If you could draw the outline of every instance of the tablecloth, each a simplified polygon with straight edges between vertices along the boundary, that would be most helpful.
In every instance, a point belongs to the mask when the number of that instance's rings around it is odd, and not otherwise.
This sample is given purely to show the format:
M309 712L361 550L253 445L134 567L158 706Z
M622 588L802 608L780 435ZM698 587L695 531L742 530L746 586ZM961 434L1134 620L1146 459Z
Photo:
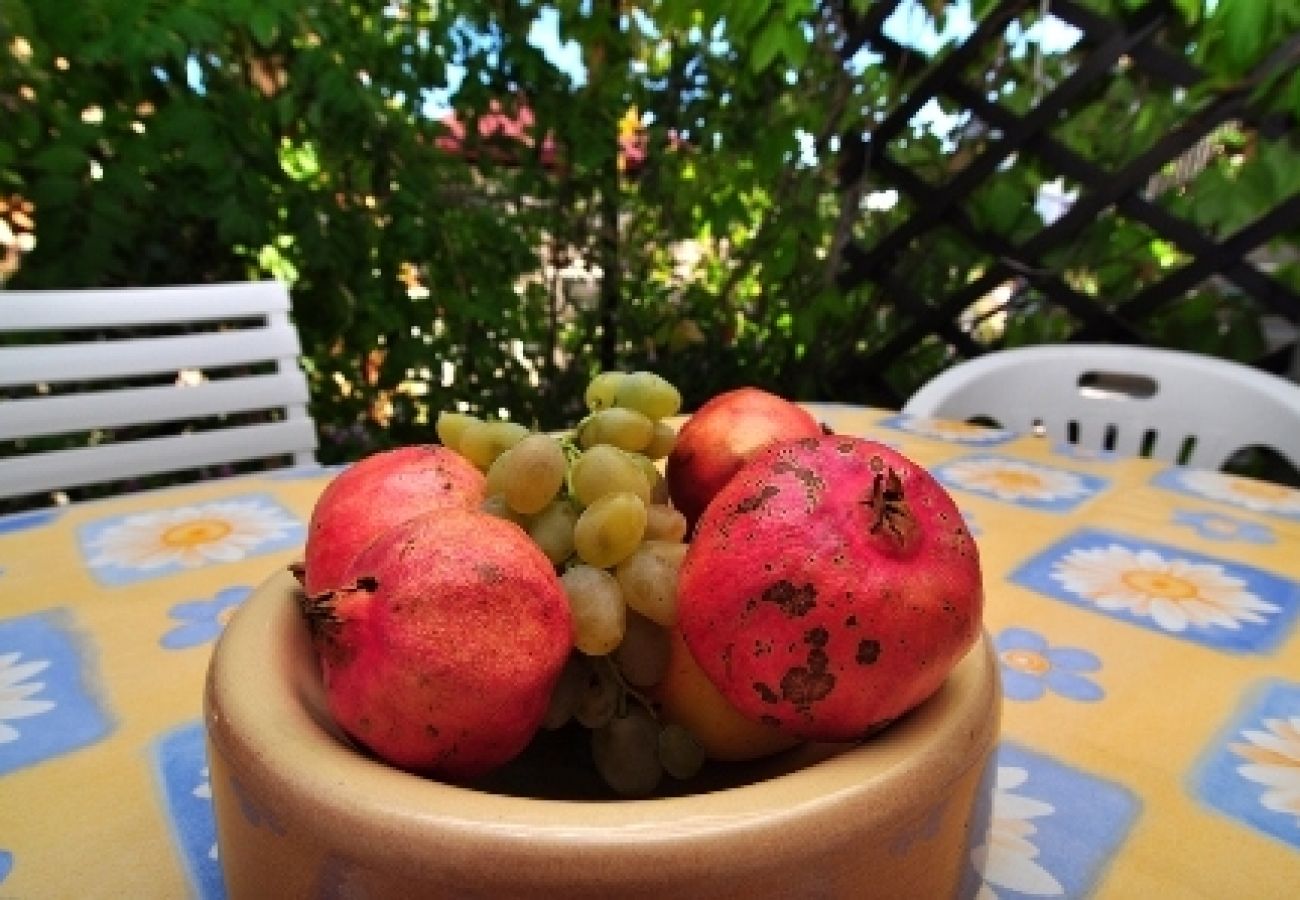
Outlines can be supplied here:
M808 404L834 430L887 442L930 469L954 495L980 546L987 596L985 623L997 649L1005 699L990 826L970 841L971 882L983 897L1293 897L1300 888L1300 490L1146 460L1081 455L1044 438L851 406ZM212 645L229 616L265 577L298 558L311 506L333 470L303 467L0 517L0 898L224 896L200 721L202 685Z

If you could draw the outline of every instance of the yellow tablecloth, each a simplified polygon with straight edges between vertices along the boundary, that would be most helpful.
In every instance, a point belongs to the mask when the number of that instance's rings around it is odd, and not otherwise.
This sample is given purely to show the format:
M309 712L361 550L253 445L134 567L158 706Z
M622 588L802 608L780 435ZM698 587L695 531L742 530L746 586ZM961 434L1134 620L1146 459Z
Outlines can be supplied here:
M888 442L931 469L956 497L980 544L987 594L986 625L998 648L1006 698L990 827L971 841L970 889L999 897L1293 897L1300 889L1300 491L1142 460L1080 458L1041 439L833 404L811 406L835 430ZM0 519L0 898L223 896L202 740L201 689L212 643L229 615L263 578L297 558L311 505L332 472L309 468L147 493Z

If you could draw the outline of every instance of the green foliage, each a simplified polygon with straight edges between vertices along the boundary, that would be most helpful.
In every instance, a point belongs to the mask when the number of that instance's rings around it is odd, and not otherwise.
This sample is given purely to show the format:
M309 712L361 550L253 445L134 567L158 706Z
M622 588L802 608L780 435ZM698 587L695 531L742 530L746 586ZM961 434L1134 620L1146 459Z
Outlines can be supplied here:
M862 2L842 0L648 0L633 4L457 1L366 4L327 0L82 0L76 13L39 0L0 0L0 194L32 202L35 239L8 281L15 287L159 284L275 276L290 283L327 459L344 459L388 443L431 439L436 412L462 402L475 412L554 427L577 414L565 405L598 367L653 367L684 387L690 407L712 392L747 381L797 396L872 400L841 377L859 354L900 332L925 302L975 279L991 262L954 229L902 253L891 275L911 293L835 283L847 239L871 247L915 207L905 195L889 206L886 182L839 185L840 137L869 129L912 85L898 66L851 64L837 53ZM1300 112L1300 75L1257 71L1300 26L1300 8L1290 0L1221 0L1210 14L1199 0L1177 0L1183 23L1165 37L1213 76L1209 89L1178 93L1122 70L1054 131L1058 142L1105 166L1131 160L1206 102L1211 90L1246 90L1264 108ZM1209 231L1228 235L1300 187L1293 135L1265 138L1227 124L1217 132L1207 167L1157 201ZM1105 214L1048 261L1054 275L1111 307L1185 259L1123 216ZM1141 324L1153 340L1246 358L1260 351L1258 310L1210 284ZM1022 243L1043 226L1034 199L1055 174L1027 155L991 173L961 212L975 229ZM967 72L969 82L998 86L1003 107L1023 115L1073 67L1071 50L1017 50L1009 39ZM992 145L989 130L968 118L946 133L918 123L888 149L938 190ZM1072 316L1024 289L979 314L979 339L1018 343L1068 337ZM581 45L585 81L557 68L527 37L544 8L558 13L561 39ZM946 343L930 337L914 347L884 379L902 396L949 358ZM467 132L454 153L444 145L452 130L426 112L430 96L449 87L449 66L464 72L454 102ZM526 109L535 119L525 142L475 129L477 116ZM1139 0L1092 0L1087 5L1118 18L1145 4ZM616 138L620 131L645 145L645 164L631 167ZM944 3L928 2L926 15L945 15ZM974 0L977 16L996 4Z

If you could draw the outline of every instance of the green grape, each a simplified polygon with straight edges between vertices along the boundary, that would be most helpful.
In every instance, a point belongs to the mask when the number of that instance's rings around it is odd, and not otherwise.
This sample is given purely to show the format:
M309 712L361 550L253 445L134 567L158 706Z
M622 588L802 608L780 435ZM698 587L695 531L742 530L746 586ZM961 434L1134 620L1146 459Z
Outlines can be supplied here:
M572 502L561 497L551 503L529 521L527 528L530 537L553 563L558 566L564 563L574 552L574 528L580 513Z
M556 439L548 435L534 433L526 436L496 458L487 471L487 492L502 494L512 509L523 514L536 514L553 500L563 485L568 466L564 451Z
M656 685L662 680L667 668L670 656L670 638L667 630L644 616L629 610L627 614L624 638L611 656L625 680L634 687L646 688Z
M461 433L456 450L480 470L486 472L497 457L528 435L530 430L517 423L502 421L476 421L468 424Z
M480 505L480 509L492 516L510 521L522 527L526 526L527 518L511 508L502 495L496 494L487 497Z
M666 503L653 503L647 507L647 524L644 536L645 541L655 540L680 543L684 541L688 526L685 516L679 511Z
M645 797L653 793L661 779L663 771L658 752L659 725L648 712L638 705L630 706L625 715L615 717L592 733L592 754L597 770L605 781L617 794L627 797Z
M441 443L450 449L457 450L463 431L472 423L482 422L477 417L467 414L448 411L439 413L435 426L436 433Z
M661 541L646 541L639 546L616 567L616 578L627 606L666 629L675 625L677 613L677 584L680 567L688 548L686 544Z
M580 446L585 449L600 444L609 444L630 452L640 451L649 444L655 433L655 423L642 414L634 410L616 407L596 411L587 418L578 430L577 439Z
M620 384L627 377L626 373L616 371L602 372L590 381L585 392L585 402L589 410L595 411L612 407Z
M613 719L624 699L623 689L609 665L587 663L586 668L586 677L577 706L573 713L573 718L585 728L594 729L602 727Z
M654 421L653 426L653 431L650 441L639 451L652 460L659 460L668 457L676 443L677 431L674 427L663 421Z
M637 371L627 375L618 382L615 394L615 405L636 410L654 421L674 415L680 410L682 399L680 392L668 381L655 373L647 371Z
M631 492L648 504L651 497L651 485L642 467L636 460L635 456L610 445L600 444L585 451L574 461L570 473L569 486L572 494L582 506L590 506L605 495L620 492Z
M658 734L658 758L664 770L672 777L684 780L692 777L698 773L704 765L706 754L700 743L688 729L676 723L669 723Z
M617 492L603 496L585 509L579 517L574 530L575 549L580 559L589 565L601 569L615 566L634 552L642 540L647 520L646 505L640 498L630 492Z
M561 583L568 599L572 616L574 646L581 652L590 656L603 656L613 651L624 638L626 619L626 609L617 580L608 571L588 565L574 565L561 576Z
M547 730L558 729L572 719L578 708L583 696L589 674L589 666L581 656L571 655L564 666L552 692L542 725Z

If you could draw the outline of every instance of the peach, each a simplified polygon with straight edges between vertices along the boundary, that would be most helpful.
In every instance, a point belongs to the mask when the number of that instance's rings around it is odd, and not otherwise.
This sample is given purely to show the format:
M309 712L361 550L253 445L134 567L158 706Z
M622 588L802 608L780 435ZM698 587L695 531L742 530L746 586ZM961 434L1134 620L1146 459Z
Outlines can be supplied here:
M653 692L663 720L686 727L700 743L709 758L722 761L743 761L757 759L794 746L799 740L768 724L749 719L737 710L720 692L703 672L688 649L679 631L670 629L670 652L667 670Z

